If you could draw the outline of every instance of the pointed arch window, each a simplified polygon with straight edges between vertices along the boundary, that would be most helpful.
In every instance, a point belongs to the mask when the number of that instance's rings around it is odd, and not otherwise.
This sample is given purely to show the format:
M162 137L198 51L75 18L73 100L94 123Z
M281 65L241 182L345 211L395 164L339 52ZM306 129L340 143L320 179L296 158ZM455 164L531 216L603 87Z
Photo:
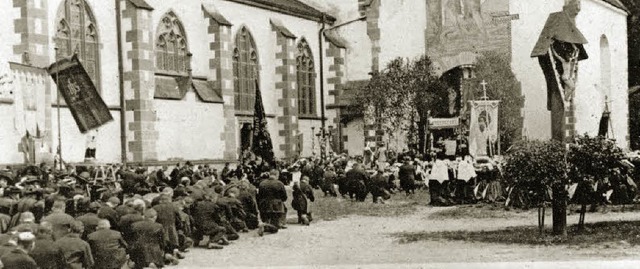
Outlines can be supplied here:
M233 51L233 64L234 86L235 107L236 111L252 113L254 109L256 86L256 82L258 78L259 66L257 53L255 43L252 36L246 27L242 27L235 36L235 47Z
M315 89L315 79L316 75L314 69L314 65L313 58L310 47L305 39L303 39L298 43L297 50L296 66L297 74L298 100L298 110L299 116L316 116Z
M601 80L601 84L602 94L607 98L611 98L611 89L612 85L611 78L611 54L608 40L606 35L602 35L600 41L600 50Z
M64 0L59 7L56 17L56 22L57 26L54 41L57 49L56 60L65 57L69 57L76 54L79 59L98 90L100 89L99 46L99 39L96 25L96 21L90 8L84 0Z
M188 49L186 35L182 24L174 12L172 11L165 14L162 18L157 28L157 34L155 51L156 53L156 67L157 71L178 75L188 75L189 62L188 59Z

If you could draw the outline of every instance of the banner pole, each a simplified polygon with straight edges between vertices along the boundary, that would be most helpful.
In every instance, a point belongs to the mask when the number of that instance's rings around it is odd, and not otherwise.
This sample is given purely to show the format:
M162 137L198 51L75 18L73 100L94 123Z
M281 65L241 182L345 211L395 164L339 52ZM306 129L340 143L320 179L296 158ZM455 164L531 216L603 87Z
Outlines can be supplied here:
M59 81L59 73L60 72L56 73L56 85L57 93L56 91L57 102L56 100L57 108L57 117L58 139L58 146L57 151L59 159L59 168L61 172L63 170L62 161L62 154L61 125L61 121L60 100L60 90L58 89ZM59 48L56 47L54 48L55 52L56 58L59 58L58 55Z

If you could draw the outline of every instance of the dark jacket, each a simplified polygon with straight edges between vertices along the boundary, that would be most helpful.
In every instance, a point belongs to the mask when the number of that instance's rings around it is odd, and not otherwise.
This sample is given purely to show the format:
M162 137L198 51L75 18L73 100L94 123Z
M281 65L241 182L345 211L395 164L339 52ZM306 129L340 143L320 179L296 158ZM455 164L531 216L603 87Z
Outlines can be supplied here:
M78 234L71 233L55 241L54 244L59 247L62 251L66 260L67 265L69 269L75 269L90 268L94 265L94 261L89 244L81 239Z
M94 232L88 235L88 241L95 259L95 269L120 269L124 264L127 261L126 252L127 245L120 232L107 229L103 229Z
M400 182L401 186L405 189L409 188L413 188L413 187L415 183L415 176L416 170L415 166L414 166L410 164L403 164L399 169L398 175Z
M117 228L117 225L119 221L119 216L117 212L114 209L107 205L104 205L98 210L97 215L99 218L109 220L110 224L113 226L111 227Z
M134 234L132 227L133 224L139 221L143 221L145 219L144 218L141 213L137 212L129 214L123 216L120 220L118 224L119 230L122 234L122 236L126 239L127 243L132 244L133 244Z
M212 235L218 232L220 228L219 221L219 215L223 213L215 202L208 200L202 200L195 203L192 210L192 215L194 222L194 226L199 234L206 235Z
M132 225L132 230L134 234L133 245L131 251L131 257L137 266L146 267L150 262L160 266L164 266L164 259L165 239L162 225L158 223L147 220L137 222Z
M54 242L50 235L37 235L34 249L28 254L33 258L40 269L66 269L66 261L64 255L62 251Z
M313 190L309 184L305 182L300 182L299 185L294 185L293 190L292 204L292 208L303 213L308 213L308 203L307 198L312 202L316 201L314 195Z
M4 268L17 269L39 269L34 259L29 256L24 250L20 249L15 249L7 253L0 258L0 260L4 266Z
M82 222L84 226L84 230L82 236L81 234L81 239L86 240L88 235L96 231L96 229L98 224L101 219L94 213L88 213L83 215L76 218L76 220ZM115 223L111 225L118 225Z
M257 200L261 212L266 213L285 213L285 207L284 203L287 199L287 194L283 183L276 179L268 179L263 181L259 184Z
M179 229L180 221L180 217L179 210L176 206L169 202L161 203L153 207L157 212L157 218L156 222L160 223L162 225L165 239L167 240L167 245L169 246L178 247L178 234L177 230Z

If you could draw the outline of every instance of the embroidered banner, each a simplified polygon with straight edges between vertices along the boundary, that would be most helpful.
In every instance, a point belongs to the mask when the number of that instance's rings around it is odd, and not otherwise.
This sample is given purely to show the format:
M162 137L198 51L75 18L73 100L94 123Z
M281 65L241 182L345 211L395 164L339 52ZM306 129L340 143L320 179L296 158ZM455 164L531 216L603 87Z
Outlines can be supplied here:
M82 134L90 130L97 128L113 120L113 118L107 106L97 91L95 86L84 68L76 56L72 56L74 57L61 59L49 67L48 71L56 84L59 91L69 108Z
M252 150L255 155L259 156L266 162L271 165L275 164L273 148L272 141L269 133L267 127L267 120L266 115L262 101L261 94L258 81L256 80L256 86L254 111L253 126L253 139Z
M488 146L496 141L498 137L498 110L500 101L471 101L471 111L469 131L469 141L470 145L469 150L471 156L484 156L488 155Z

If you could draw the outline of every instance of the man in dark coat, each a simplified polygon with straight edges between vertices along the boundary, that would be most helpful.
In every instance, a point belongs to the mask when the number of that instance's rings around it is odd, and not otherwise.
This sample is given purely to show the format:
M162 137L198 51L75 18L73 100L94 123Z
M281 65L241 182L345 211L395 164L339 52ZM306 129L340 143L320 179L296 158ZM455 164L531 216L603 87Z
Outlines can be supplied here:
M162 225L156 222L157 218L157 212L153 209L149 209L144 212L145 220L132 224L132 230L134 234L133 245L131 251L131 257L135 264L135 268L139 269L147 267L164 267L164 252L166 239L165 239Z
M94 261L89 244L81 239L80 238L84 228L81 221L75 221L71 227L71 232L67 234L63 237L55 241L54 244L62 250L67 264L67 268L73 269L92 268L94 264Z
M120 269L127 260L126 249L127 249L127 245L120 232L110 229L110 224L108 220L100 220L96 229L98 230L88 235L88 242L91 248L95 261L94 269Z
M162 194L158 204L152 208L157 212L157 217L156 221L162 225L164 234L164 238L168 241L164 243L166 248L165 251L167 253L174 253L178 249L179 245L178 238L178 234L177 230L181 228L176 226L180 224L180 218L179 209L171 202L171 197L166 195Z
M194 234L194 245L197 246L204 236L209 236L209 242L206 244L209 249L222 249L222 245L227 245L228 243L226 236L226 228L218 224L219 222L220 209L213 199L212 194L206 194L204 199L196 202L193 206L192 211L192 216L194 220L194 225L195 229Z
M292 208L297 211L298 219L299 224L309 225L310 221L312 221L312 216L310 211L308 207L308 203L307 199L312 202L316 201L315 200L312 187L310 186L308 177L304 176L300 182L296 182L293 187Z
M133 212L125 215L120 218L120 222L118 224L119 230L122 234L128 244L131 245L134 243L134 233L132 227L133 224L139 221L143 221L145 219L143 215L145 208L145 202L140 199L135 199L132 203Z
M68 234L72 224L76 221L73 217L65 213L66 203L63 201L58 200L53 203L52 209L52 213L45 217L42 221L50 222L52 226L53 235L53 239L56 240Z
M373 203L385 203L381 200L379 198L386 200L390 198L390 194L387 188L388 186L388 179L386 178L382 169L378 169L377 173L372 178L370 184L369 189L372 195Z
M120 203L120 199L114 196L107 199L109 200L97 211L97 216L102 219L106 219L109 220L117 229L117 226L116 226L119 221L119 216L117 212L115 209Z
M407 195L415 193L415 178L416 170L415 166L411 164L409 157L405 157L404 163L399 169L398 175L402 189L406 192Z
M81 212L86 211L86 213L76 218L76 220L82 222L84 226L84 230L81 236L82 239L86 241L88 235L96 231L98 224L101 219L98 217L97 212L101 206L95 203L90 203L88 199L84 199L78 202L78 206Z
M286 213L284 203L287 199L287 195L284 184L278 180L277 173L277 171L268 176L270 177L259 184L257 198L261 216L264 226L259 231L260 236L264 232L277 233L279 228L282 228L280 221L281 217Z
M62 269L66 268L66 260L62 251L61 248L54 244L52 233L52 227L50 223L46 222L42 222L39 226L38 232L36 236L35 245L34 249L28 254L33 258L40 269Z
M248 229L254 229L258 228L259 223L258 218L259 215L256 196L257 194L257 189L251 183L246 180L240 180L238 188L239 190L237 198L242 203L243 209L245 213L245 222Z
M368 191L366 188L369 176L365 170L363 165L359 163L355 163L352 168L346 173L347 187L347 191L351 199L356 198L356 200L361 202L364 201L367 195Z
M23 232L18 235L16 248L5 254L0 258L0 261L4 267L2 268L33 269L38 269L38 265L36 263L33 258L28 255L30 250L32 250L35 242L35 237L32 233L28 232Z

